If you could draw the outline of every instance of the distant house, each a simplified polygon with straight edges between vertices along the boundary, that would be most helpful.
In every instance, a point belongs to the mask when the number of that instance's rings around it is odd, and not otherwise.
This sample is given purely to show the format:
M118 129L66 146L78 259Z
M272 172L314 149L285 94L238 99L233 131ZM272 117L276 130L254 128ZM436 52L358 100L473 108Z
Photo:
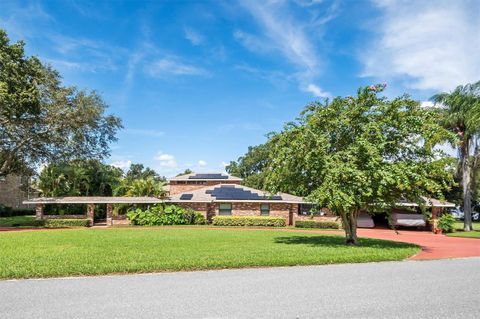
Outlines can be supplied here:
M24 201L28 199L28 193L24 189L23 185L28 184L26 178L16 175L11 174L4 177L0 177L0 204L16 209L28 208L30 205L23 204L23 200Z

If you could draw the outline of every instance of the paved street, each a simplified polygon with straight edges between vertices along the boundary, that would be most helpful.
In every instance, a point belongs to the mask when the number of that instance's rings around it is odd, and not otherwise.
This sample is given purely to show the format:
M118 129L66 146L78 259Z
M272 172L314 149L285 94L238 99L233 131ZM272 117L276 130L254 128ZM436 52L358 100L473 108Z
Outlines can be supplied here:
M253 269L135 275L56 279L0 281L0 318L212 318L416 318L478 318L480 311L480 258L450 260L394 262L303 267Z

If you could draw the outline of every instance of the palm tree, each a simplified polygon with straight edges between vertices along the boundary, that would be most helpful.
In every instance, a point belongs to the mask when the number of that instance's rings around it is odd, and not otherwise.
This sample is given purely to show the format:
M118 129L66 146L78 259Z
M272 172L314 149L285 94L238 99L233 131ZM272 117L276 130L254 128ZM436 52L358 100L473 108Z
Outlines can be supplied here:
M155 178L151 177L146 177L148 178L132 180L127 187L126 196L149 196L153 197L162 198L166 195L165 191L163 188L165 184L164 182L158 182Z
M473 84L468 84L463 86L459 86L450 93L441 93L436 95L432 98L436 104L441 105L444 116L444 120L445 126L455 132L458 139L459 169L461 177L463 193L464 219L464 230L469 232L472 228L472 221L471 217L472 207L472 168L476 160L480 156L479 152L478 143L480 136L480 81Z

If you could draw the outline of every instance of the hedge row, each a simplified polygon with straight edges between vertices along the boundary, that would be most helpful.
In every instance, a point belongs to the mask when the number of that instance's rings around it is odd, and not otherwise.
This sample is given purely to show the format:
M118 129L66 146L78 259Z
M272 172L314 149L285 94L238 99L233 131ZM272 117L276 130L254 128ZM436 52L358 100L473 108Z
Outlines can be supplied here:
M320 221L306 220L304 221L296 221L295 223L295 227L302 228L310 228L329 229L339 229L341 224L335 221Z
M72 227L89 227L89 220L87 219L48 219L43 221L43 226L49 228L53 228Z
M0 205L0 217L7 217L18 216L35 215L35 210L33 209L26 208L18 209L14 209L11 207L5 206L1 204Z
M282 227L286 226L286 222L284 218L278 217L257 217L251 216L253 217L235 216L216 216L212 218L212 224L216 226L254 226L277 227Z

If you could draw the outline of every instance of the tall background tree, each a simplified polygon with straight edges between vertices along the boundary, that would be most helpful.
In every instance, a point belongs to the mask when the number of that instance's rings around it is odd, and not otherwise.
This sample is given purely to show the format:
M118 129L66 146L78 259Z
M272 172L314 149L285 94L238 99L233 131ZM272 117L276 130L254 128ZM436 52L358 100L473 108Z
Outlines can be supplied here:
M142 164L135 164L135 163L130 165L129 169L124 177L128 180L132 180L139 179L151 178L150 177L158 181L166 181L166 178L164 176L160 176L157 172L149 167L146 167Z
M109 155L109 144L116 140L115 134L121 127L121 120L115 116L106 114L107 105L96 92L88 92L72 87L62 86L60 74L49 66L42 64L38 58L25 56L24 42L11 43L5 31L0 29L0 177L11 173L22 174L31 174L39 164L66 161L70 159L101 159Z
M190 174L194 173L192 170L187 168L188 169L183 170L185 171L176 175L176 176L187 175L185 174Z
M162 198L166 196L166 190L163 188L166 184L166 178L162 176L158 175L158 173L152 169L141 164L131 164L131 166L118 186L114 191L114 195L119 196L146 196Z
M123 173L121 169L108 165L104 164L98 160L74 160L65 162L53 163L43 168L36 181L36 188L42 196L47 197L76 196L112 196L114 191L121 185ZM47 205L46 210L46 214L82 214L86 212L86 207L79 205ZM105 207L101 205L95 209L97 217L104 217L105 213Z
M308 194L308 200L328 209L340 216L346 235L346 243L357 244L356 224L359 212L363 210L387 209L395 206L401 198L424 204L422 197L432 195L441 198L443 190L448 189L453 182L453 175L451 169L451 160L439 151L434 150L435 144L445 139L453 139L452 134L438 123L437 113L420 108L419 103L405 95L391 100L377 95L384 89L383 84L359 89L357 96L342 97L311 104L306 108L297 122L287 124L284 131L272 136L271 141L272 148L266 170L266 185L270 191L275 192L295 189L297 194Z
M121 184L123 173L121 169L108 165L104 164L97 160L74 160L66 162L50 164L45 167L40 173L37 180L37 187L42 196L50 197L65 196L112 196L114 190Z
M459 178L462 184L464 217L464 230L468 231L472 230L472 195L474 195L478 178L478 173L480 158L479 142L480 134L480 80L479 82L462 86L458 86L455 90L449 93L441 93L434 96L433 99L435 103L440 104L440 110L443 116L443 121L445 126L456 134L459 163Z
M226 166L226 172L232 175L243 178L243 183L247 186L258 189L265 189L265 169L267 166L270 149L270 145L267 141L267 143L249 147L247 153L236 160L238 161L231 161L229 165Z

